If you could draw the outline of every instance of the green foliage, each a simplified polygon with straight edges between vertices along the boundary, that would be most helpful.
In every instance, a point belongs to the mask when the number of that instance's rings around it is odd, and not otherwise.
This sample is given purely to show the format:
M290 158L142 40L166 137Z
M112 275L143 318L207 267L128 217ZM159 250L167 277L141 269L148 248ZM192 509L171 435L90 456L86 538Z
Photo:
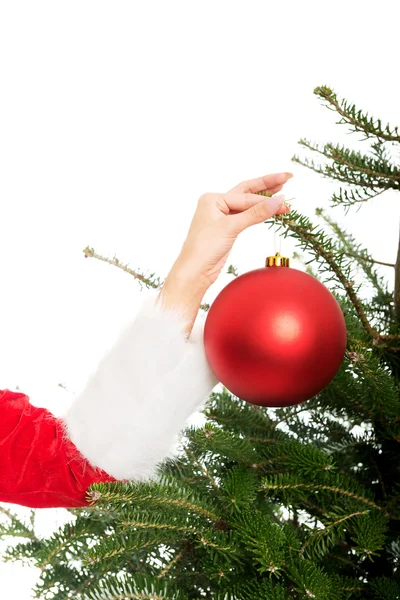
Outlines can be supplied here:
M371 559L371 555L379 555L378 551L382 550L386 538L386 534L388 527L388 518L381 512L372 513L365 514L354 522L354 534L353 539L356 545L353 548L355 552L366 555Z
M269 580L264 580L260 582L258 579L244 584L240 591L240 597L243 600L290 600L293 596L288 593L284 586L279 583L273 582Z
M227 511L234 512L250 508L255 500L257 487L257 477L255 473L247 468L240 466L235 466L225 473L221 483L221 494L226 497L226 501L225 506Z
M105 576L98 584L92 585L86 593L85 597L89 600L124 600L128 598L146 599L150 600L154 599L183 600L187 598L174 584L148 575L141 574L137 574L133 577L110 575Z
M323 209L316 210L324 228L296 211L268 222L284 235L293 237L307 258L306 270L329 287L342 308L347 330L347 352L334 380L316 396L301 405L277 409L254 406L232 395L225 387L211 395L204 409L205 426L186 428L179 457L163 461L157 481L98 484L90 486L98 501L91 507L69 510L74 520L44 540L35 535L34 510L28 524L0 506L9 521L0 527L0 537L11 536L22 542L4 552L4 560L24 560L42 569L35 591L36 597L51 600L98 600L130 598L184 600L206 598L221 600L307 600L400 599L400 469L399 465L400 421L399 385L400 363L400 303L378 272L376 262L349 232L343 230ZM351 186L332 195L331 204L359 208L363 203L386 190L400 190L400 172L387 145L400 142L398 129L385 126L344 100L339 100L331 89L323 85L314 91L324 104L340 116L339 122L373 142L365 153L330 142L319 148L303 138L299 145L325 158L324 166L294 156L293 160L323 175ZM88 247L85 255L96 258L94 250ZM231 265L227 272L238 275ZM367 284L370 297L363 296Z
M400 586L392 579L381 577L383 578L378 578L371 583L371 588L375 593L374 598L381 600L398 600L400 597Z
M340 189L339 195L334 194L331 199L331 206L341 205L348 208L353 205L365 202L389 189L400 190L400 169L392 160L387 143L400 143L400 137L397 126L392 130L387 123L384 129L380 120L375 120L345 100L338 101L336 94L329 88L324 85L313 90L319 96L329 108L336 111L341 117L338 124L347 124L352 131L362 133L365 139L374 138L375 142L371 144L371 157L337 144L327 143L322 148L305 139L300 139L299 144L331 161L321 166L307 158L293 157L294 162L301 164L322 175L354 186L353 190Z
M379 142L384 141L400 142L400 135L398 127L391 129L388 123L384 129L380 119L374 119L360 109L357 110L355 104L350 103L344 99L338 100L337 96L332 89L327 86L319 86L314 89L314 93L322 99L324 104L329 108L336 111L341 117L337 124L346 124L351 131L362 133L365 139L371 138L376 138Z
M281 526L273 522L269 516L253 509L248 512L243 512L231 518L230 523L235 526L246 549L254 559L254 568L261 573L268 572L273 573L277 573L285 567L287 550L286 536Z

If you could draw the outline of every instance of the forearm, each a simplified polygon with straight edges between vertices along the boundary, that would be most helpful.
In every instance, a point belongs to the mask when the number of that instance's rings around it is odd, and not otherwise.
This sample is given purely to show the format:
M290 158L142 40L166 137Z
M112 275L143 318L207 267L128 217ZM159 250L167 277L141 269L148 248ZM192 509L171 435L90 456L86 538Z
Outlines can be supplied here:
M173 308L180 307L182 311L183 317L187 323L185 330L186 339L189 338L204 296L209 286L201 276L197 276L191 271L180 264L178 259L172 268L166 279L164 284L157 298L157 302L159 302L163 308Z

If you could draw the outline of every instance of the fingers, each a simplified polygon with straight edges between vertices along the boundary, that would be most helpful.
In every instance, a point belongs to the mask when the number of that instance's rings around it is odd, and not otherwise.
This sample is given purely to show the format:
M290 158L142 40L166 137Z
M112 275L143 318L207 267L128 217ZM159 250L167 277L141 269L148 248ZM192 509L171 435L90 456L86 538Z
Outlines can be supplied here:
M264 190L271 194L275 194L280 191L282 190L284 184L279 184L281 185L278 185L268 189L269 190Z
M242 211L235 214L228 215L223 224L228 228L231 234L237 235L248 227L265 221L275 214L283 214L286 210L283 204L284 196L276 196L272 198L264 197L260 202L260 196L253 194L234 194L229 193L223 196L225 201L229 202L229 206L234 206L233 210ZM242 209L238 208L242 205Z
M266 175L254 179L243 181L229 191L228 193L232 192L247 193L247 192L254 193L261 191L267 191L273 193L282 189L282 186L294 175L291 173L286 173L279 173Z
M228 215L230 211L242 212L263 201L272 206L278 197L270 198L255 194L249 193L243 193L229 192L226 194L219 194L217 200L219 202L224 203L220 207L223 212ZM284 196L279 196L281 199L281 204L284 199Z

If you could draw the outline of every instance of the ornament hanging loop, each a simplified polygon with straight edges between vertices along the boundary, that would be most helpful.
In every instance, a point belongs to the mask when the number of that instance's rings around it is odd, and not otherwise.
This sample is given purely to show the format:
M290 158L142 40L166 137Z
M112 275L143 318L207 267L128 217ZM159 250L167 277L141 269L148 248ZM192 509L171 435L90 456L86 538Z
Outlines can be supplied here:
M289 262L290 262L288 257L281 256L282 246L282 236L280 236L279 251L277 251L276 236L276 226L274 229L274 248L275 256L268 256L266 259L265 266L283 266L290 267ZM283 204L291 209L291 205L289 204L289 200L284 200ZM277 222L277 216L275 213L274 218L275 226ZM281 223L283 226L283 213L279 216L281 216ZM293 198L289 199L293 201Z
M277 253L273 256L269 256L266 258L265 267L275 266L288 267L290 266L290 259L287 257L281 256L279 252L275 252Z

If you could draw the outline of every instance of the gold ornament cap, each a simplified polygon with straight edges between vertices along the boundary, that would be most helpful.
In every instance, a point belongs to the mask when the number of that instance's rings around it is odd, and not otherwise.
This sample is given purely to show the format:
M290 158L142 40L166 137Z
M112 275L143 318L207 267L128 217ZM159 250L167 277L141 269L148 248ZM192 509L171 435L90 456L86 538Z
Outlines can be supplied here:
M272 266L290 267L289 266L289 258L287 257L281 256L279 252L278 252L273 256L269 256L266 258L265 267Z

